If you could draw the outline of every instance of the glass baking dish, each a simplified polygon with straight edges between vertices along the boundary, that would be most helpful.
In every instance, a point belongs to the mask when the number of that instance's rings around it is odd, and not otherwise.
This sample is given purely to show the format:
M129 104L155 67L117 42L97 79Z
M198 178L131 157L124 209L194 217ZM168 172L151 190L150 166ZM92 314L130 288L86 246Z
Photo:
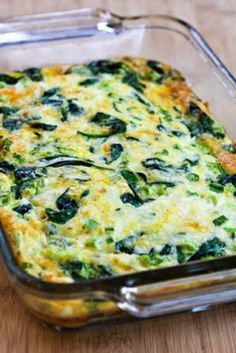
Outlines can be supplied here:
M140 56L165 62L179 69L202 99L209 102L210 108L219 121L223 123L232 138L236 137L236 126L235 122L236 110L236 82L234 78L196 30L186 22L169 16L153 15L133 17L122 17L103 10L77 9L77 10L0 19L0 69L4 71L55 64L70 64L118 56ZM3 261L20 296L29 310L42 321L57 329L79 329L126 321L136 318L147 318L159 315L187 310L198 311L220 303L233 302L236 298L236 256L226 257L208 261L198 261L177 266L99 280L70 284L47 283L29 275L16 264L2 227L0 233L0 244Z

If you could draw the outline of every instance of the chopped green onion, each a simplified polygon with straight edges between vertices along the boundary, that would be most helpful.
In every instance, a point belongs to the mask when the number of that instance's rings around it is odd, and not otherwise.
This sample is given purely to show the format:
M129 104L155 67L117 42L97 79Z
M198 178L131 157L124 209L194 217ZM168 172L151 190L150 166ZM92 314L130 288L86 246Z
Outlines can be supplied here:
M213 222L215 225L216 226L220 226L226 222L227 220L228 222L228 218L226 216L222 215L217 218L213 220Z
M222 185L215 183L210 183L209 185L209 189L214 192L218 193L222 193L224 191L224 187Z

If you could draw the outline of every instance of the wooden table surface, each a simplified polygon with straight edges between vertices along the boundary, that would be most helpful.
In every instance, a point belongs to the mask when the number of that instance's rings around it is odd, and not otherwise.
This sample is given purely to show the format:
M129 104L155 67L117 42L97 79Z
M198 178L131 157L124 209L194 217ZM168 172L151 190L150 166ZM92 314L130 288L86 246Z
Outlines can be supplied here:
M60 334L40 326L36 320L27 313L20 303L5 274L0 267L0 353L92 353L109 353L113 352L122 353L165 353L169 352L182 353L231 353L236 352L236 304L227 305L216 308L208 312L194 314L190 313L166 316L142 322L110 327L95 331L76 333L66 333ZM50 11L81 7L99 7L109 9L117 13L131 15L146 13L165 13L177 16L188 21L197 27L232 72L236 75L236 0L122 0L104 0L98 1L94 0L76 1L59 0L55 1L49 0L0 0L0 16L7 16L18 14Z

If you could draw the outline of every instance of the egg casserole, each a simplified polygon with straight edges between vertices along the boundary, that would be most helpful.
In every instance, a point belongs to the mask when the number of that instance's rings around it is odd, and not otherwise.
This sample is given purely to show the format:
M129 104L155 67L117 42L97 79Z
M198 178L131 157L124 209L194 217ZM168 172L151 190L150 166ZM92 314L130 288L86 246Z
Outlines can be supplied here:
M197 97L178 71L167 65L156 61L139 58L115 58L108 60L93 61L87 64L55 66L0 74L0 146L1 150L0 171L0 220L18 264L28 273L45 281L65 283L113 276L180 264L185 262L236 254L236 159L235 146L225 134L223 127L213 119L206 104Z

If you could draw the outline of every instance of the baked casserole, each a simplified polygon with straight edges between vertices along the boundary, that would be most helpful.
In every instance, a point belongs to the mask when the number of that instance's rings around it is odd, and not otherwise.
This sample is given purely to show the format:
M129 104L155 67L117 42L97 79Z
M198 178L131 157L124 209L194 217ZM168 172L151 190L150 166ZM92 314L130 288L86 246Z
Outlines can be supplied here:
M198 98L178 71L167 65L156 61L139 58L115 58L108 60L93 61L86 64L54 66L0 74L0 117L1 121L0 142L1 153L0 170L0 219L18 264L28 273L44 281L66 283L108 277L174 265L186 262L235 254L236 250L236 157L234 145L226 135L223 127L212 117L207 105Z

